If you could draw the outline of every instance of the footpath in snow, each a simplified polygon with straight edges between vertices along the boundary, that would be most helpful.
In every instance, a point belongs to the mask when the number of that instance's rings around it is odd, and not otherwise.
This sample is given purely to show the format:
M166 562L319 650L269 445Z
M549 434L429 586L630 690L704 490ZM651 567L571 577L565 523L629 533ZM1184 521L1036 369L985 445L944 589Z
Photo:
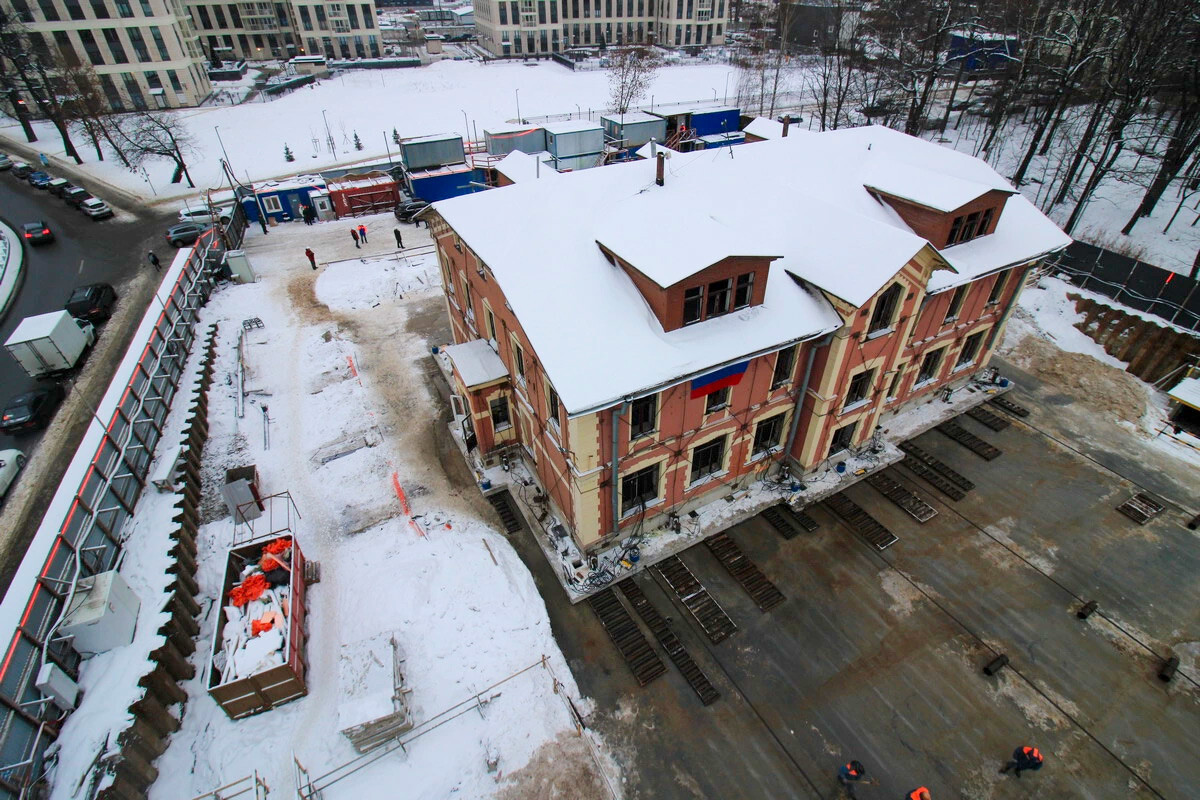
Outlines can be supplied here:
M524 797L550 787L556 796L608 798L619 781L591 732L578 733L573 713L589 710L553 638L545 607L530 575L505 537L484 521L485 503L473 485L455 486L437 459L438 436L445 436L436 397L425 375L430 343L423 329L444 325L439 273L426 230L403 226L406 252L395 250L390 214L358 219L371 231L368 244L356 251L344 222L276 226L266 237L252 228L244 245L259 282L218 289L203 312L201 326L219 323L217 374L210 393L210 438L205 451L199 578L205 608L182 727L156 765L160 775L149 796L169 800L192 797L257 772L279 797L295 797L297 762L323 791L322 798ZM235 529L218 492L227 468L256 464L265 495L288 491L300 512L294 532L306 557L321 564L321 580L308 590L308 697L235 723L207 696L206 681L225 559ZM391 640L404 652L404 673L417 730L429 731L333 783L320 777L358 757L341 731L345 722L391 711ZM104 745L104 732L79 725L63 747L91 755ZM238 418L236 368L243 319L263 321L245 333L245 414ZM56 781L55 797L69 797L76 778ZM313 271L303 254L307 246L316 251L321 269Z

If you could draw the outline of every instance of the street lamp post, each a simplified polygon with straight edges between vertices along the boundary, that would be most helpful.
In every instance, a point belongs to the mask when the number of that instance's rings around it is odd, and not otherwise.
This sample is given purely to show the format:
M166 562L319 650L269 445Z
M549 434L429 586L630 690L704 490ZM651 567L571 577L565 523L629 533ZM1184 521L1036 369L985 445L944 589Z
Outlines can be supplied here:
M336 155L336 146L329 128L325 109L322 109L322 114L327 138L326 140L331 152L331 154Z
M519 106L519 87L515 91L516 104L517 114L517 119L519 125L521 122L521 116Z
M463 113L464 119L465 133L464 140L470 143L471 135L471 131L466 112L462 109L459 110Z
M230 169L232 170L232 165L226 150L224 146L223 141L219 133L219 125L215 125L214 128L220 146L225 159L226 164L230 165Z
M724 101L727 105L728 101L728 84L730 75L731 74L727 72L725 84L724 97Z

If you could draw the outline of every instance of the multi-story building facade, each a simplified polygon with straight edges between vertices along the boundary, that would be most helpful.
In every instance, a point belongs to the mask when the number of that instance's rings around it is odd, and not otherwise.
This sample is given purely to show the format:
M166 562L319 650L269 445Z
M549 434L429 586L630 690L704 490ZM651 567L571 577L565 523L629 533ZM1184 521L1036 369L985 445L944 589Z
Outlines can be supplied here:
M813 472L873 442L918 407L965 383L988 363L1029 268L1070 239L984 162L885 128L867 127L784 138L729 150L673 155L668 163L636 162L527 182L437 203L431 213L455 346L450 349L456 387L481 453L518 446L583 549L601 547L635 524L655 525L663 514L683 512L724 495L783 460L798 474Z
M377 57L381 56L381 35L378 29L375 2L328 2L324 0L289 0L285 2L221 2L217 0L186 0L186 5L207 52L214 59L238 59L252 61L308 55L323 55L331 59L343 59Z
M523 57L561 52L572 47L633 44L652 44L682 48L724 44L730 6L724 0L475 0L475 21L478 43L498 57Z
M189 17L180 0L40 0L35 5L23 0L9 0L9 5L28 30L36 47L39 42L69 65L90 64L99 78L100 86L113 111L196 106L211 93L211 85L205 71L205 59Z

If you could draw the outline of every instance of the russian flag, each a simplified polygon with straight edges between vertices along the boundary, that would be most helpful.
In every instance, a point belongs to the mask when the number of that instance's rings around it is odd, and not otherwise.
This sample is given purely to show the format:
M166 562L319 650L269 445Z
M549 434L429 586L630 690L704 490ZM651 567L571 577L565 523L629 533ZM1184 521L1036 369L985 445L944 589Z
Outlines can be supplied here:
M720 369L691 381L691 387L690 398L695 399L700 398L724 388L738 385L749 366L749 360Z

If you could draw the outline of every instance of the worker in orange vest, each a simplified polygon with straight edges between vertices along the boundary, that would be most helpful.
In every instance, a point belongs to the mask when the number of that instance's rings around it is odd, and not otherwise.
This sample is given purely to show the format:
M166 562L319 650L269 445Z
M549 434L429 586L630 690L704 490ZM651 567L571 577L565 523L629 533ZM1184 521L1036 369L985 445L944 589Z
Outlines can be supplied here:
M931 796L929 791L926 787L922 786L913 790L905 795L905 800L931 800Z
M838 769L838 782L849 798L856 798L855 789L857 783L872 784L875 782L865 777L865 767L859 760L853 760Z
M1003 774L1013 769L1018 779L1022 770L1036 771L1043 767L1044 757L1037 748L1029 746L1020 746L1013 751L1012 759L999 771Z

